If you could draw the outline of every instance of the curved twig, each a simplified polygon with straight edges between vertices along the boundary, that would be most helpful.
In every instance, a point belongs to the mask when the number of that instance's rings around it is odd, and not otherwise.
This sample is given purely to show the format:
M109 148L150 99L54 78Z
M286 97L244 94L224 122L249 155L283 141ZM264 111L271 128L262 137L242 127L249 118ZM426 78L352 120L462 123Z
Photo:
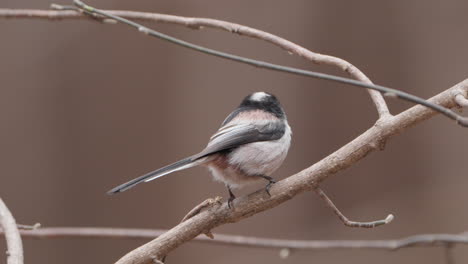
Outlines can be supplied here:
M333 211L339 218L343 223L344 225L349 227L366 228L373 228L384 225L388 224L393 221L394 217L393 214L389 214L385 219L377 220L369 222L362 222L352 221L347 218L335 205L332 201L325 193L321 188L317 187L316 186L315 191L328 207L333 210Z
M186 17L163 14L143 12L115 10L107 10L104 12L117 16L135 20L163 23L168 23L185 26L192 29L212 28L258 39L268 42L316 64L335 67L345 72L352 78L362 82L372 84L369 78L355 66L343 59L328 55L313 52L288 40L264 31L234 23L215 19ZM51 6L59 11L22 9L23 10L7 9L0 9L0 18L18 18L58 20L67 19L86 19L90 17L74 11L75 7L55 5ZM384 99L381 94L375 91L369 90L370 94L379 114L380 118L390 114Z
M18 229L14 218L1 198L0 199L0 225L4 231L5 236L7 244L8 251L7 252L7 264L23 264L23 258L24 260L23 252L23 248L21 239L20 234Z
M377 85L373 85L371 81L358 69L353 65L342 59L335 57L312 52L294 43L269 33L256 29L237 24L219 20L203 18L195 18L175 16L162 14L130 11L126 11L108 10L110 11L97 10L113 17L113 21L116 16L139 20L156 22L171 23L185 26L195 29L206 27L224 30L246 36L263 40L278 46L292 53L300 56L315 63L329 65L336 67L348 73L354 80L349 79L326 74L297 69L246 58L229 54L226 58L250 64L259 67L268 68L273 70L282 71L305 76L330 80L370 89L375 91L371 95L378 110L380 118L383 118L390 115L386 104L379 92L387 96L402 99L416 104L420 104L435 110L454 120L460 125L465 127L468 126L468 117L463 117L452 111L431 103L423 99L407 93ZM78 19L89 18L96 19L98 17L85 15L72 10L68 5L62 10L56 11L36 10L22 9L24 10L4 9L0 9L0 18L30 18L56 20L67 19ZM142 26L138 24L138 28L143 32L151 35L156 32L160 36L167 36ZM223 56L223 52L214 51L216 56ZM62 8L64 6L54 5L55 8ZM84 5L83 7L91 7ZM198 45L188 44L192 46Z
M468 117L461 116L451 110L436 104L434 104L419 97L394 89L370 83L365 83L351 79L322 73L309 71L280 65L239 56L211 49L175 38L151 29L130 20L117 16L108 13L85 4L79 0L73 0L74 4L81 9L85 13L94 17L93 15L100 15L114 20L135 28L142 33L191 49L207 54L242 63L248 64L256 67L310 77L328 80L348 84L359 87L363 87L380 92L389 97L402 99L403 100L428 107L444 115L449 118L455 120L460 126L468 127ZM387 115L381 117L383 120Z

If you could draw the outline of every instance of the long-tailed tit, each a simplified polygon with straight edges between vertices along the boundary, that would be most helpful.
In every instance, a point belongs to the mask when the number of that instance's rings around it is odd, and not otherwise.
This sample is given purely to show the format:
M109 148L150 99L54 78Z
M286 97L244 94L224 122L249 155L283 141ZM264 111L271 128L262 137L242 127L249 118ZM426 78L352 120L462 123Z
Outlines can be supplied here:
M260 180L268 180L265 190L268 194L271 186L275 181L270 175L279 168L286 156L290 145L292 133L287 121L285 113L277 99L274 95L263 92L256 92L246 97L237 108L225 119L220 128L211 138L205 149L198 153L169 165L146 174L121 185L109 191L108 194L123 192L142 182L147 182L171 173L177 171L200 165L207 167L211 172L215 180L221 181L227 186L230 196L227 204L230 208L235 197L231 189L239 187Z

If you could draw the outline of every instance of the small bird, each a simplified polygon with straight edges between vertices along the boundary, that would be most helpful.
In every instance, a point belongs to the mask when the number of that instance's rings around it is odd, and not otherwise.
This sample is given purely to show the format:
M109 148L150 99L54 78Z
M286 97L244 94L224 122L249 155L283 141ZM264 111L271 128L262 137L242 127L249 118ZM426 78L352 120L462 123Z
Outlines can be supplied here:
M228 205L230 209L233 201L236 197L231 190L261 180L269 181L265 188L268 195L271 185L276 182L270 175L279 168L287 155L290 145L292 132L283 109L275 96L265 92L256 92L245 97L241 103L223 122L220 129L211 137L207 146L201 152L146 174L114 188L107 193L113 194L125 191L142 182L148 182L173 172L178 171L200 165L209 168L215 180L223 182L228 189L229 195Z

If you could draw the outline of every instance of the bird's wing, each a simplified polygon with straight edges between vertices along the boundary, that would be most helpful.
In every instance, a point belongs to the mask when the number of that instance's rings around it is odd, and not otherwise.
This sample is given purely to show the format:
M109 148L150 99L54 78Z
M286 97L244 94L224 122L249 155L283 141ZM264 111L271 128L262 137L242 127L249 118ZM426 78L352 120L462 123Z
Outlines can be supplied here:
M285 126L284 122L278 121L274 122L271 121L257 124L247 123L228 124L220 128L211 138L206 148L198 154L193 157L197 158L201 158L214 153L240 146L245 144L254 142L276 140L282 137L285 131Z

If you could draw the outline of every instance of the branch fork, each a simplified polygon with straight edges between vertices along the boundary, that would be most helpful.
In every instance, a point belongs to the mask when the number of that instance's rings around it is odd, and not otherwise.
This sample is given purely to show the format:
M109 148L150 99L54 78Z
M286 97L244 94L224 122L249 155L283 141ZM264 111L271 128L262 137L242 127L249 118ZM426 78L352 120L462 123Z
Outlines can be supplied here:
M181 221L181 223L184 222L198 214L204 209L208 209L214 206L218 206L222 205L222 197L218 196L214 197L216 198L209 198L204 201L195 207L187 213ZM204 232L205 235L211 239L214 239L214 237L210 230L208 230Z

